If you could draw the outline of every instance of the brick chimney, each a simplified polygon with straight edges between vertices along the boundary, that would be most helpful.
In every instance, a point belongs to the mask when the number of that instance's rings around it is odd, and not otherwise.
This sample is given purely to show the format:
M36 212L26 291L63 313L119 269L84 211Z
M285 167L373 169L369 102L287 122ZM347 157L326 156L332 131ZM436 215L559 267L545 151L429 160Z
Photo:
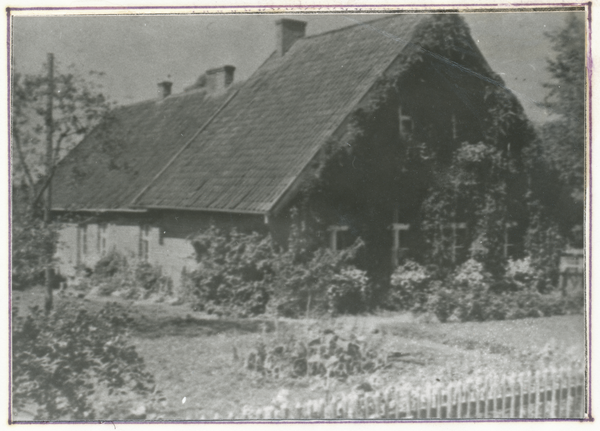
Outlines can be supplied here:
M279 56L283 56L297 40L303 38L305 35L306 23L307 22L289 19L280 19L276 21L277 29L277 49Z
M169 81L164 81L159 83L158 84L158 95L160 99L163 99L169 96L171 93L173 83Z
M212 69L206 71L206 86L208 91L212 93L221 91L225 89L233 83L235 67L230 65L226 65L221 67Z

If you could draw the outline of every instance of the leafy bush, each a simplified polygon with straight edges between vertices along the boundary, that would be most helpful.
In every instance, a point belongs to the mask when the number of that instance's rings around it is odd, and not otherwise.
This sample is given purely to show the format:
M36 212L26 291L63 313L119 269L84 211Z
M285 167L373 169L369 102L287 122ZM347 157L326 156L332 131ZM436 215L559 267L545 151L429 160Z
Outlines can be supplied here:
M320 315L327 313L354 313L366 310L369 306L370 294L370 286L364 272L352 267L349 263L354 257L357 251L362 245L358 241L353 247L337 252L321 248L311 253L305 253L304 249L292 243L286 252L276 255L273 260L274 277L272 282L273 288L273 296L271 306L279 316L296 317L309 313Z
M13 316L12 350L13 394L13 407L16 413L34 405L37 410L35 414L35 420L89 420L144 419L156 402L160 401L160 394L155 390L153 377L146 370L143 360L126 338L126 329L130 321L124 309L114 304L107 305L95 315L83 310L77 310L67 304L62 304L48 318L37 308L33 308L27 318L20 317L17 310Z
M407 260L404 264L398 267L391 276L390 300L396 309L410 310L416 312L421 312L425 311L425 305L427 302L433 275L427 268L411 260Z
M270 237L265 237L256 233L246 234L233 230L227 233L213 227L192 239L198 262L198 267L185 275L184 286L188 296L194 298L194 309L223 313L234 313L241 316L254 315L264 313L270 295L268 283L273 274L272 263L274 252Z
M515 260L508 260L505 273L505 278L519 290L524 290L533 286L537 286L540 276L539 272L532 266L530 257L524 257L526 258Z
M327 291L328 303L329 311L333 313L357 313L365 310L367 305L371 302L370 296L372 295L371 286L365 272L353 267L346 267L341 269L340 274L334 274L331 279L331 283Z
M326 330L313 337L306 337L306 339L296 339L292 336L286 340L275 340L269 346L262 341L248 354L245 364L246 368L277 378L287 376L293 377L314 376L335 378L343 380L351 375L372 373L388 365L388 353L379 349L370 348L365 340L352 336L347 339L342 338L331 330Z
M470 259L462 265L449 277L442 282L438 280L432 282L429 287L431 292L427 301L427 309L434 314L441 322L450 321L477 321L515 319L579 313L583 312L583 296L564 296L557 292L551 293L541 293L532 285L526 283L532 279L536 273L528 264L526 260L510 263L506 275L506 280L500 282L517 287L513 290L497 289L498 282L494 282L490 274L485 271L482 264Z
M112 250L103 256L99 259L94 267L93 272L97 277L104 278L108 278L113 276L120 272L124 272L127 268L128 264L127 260L125 256L119 253L114 250Z
M42 219L21 215L13 219L12 230L12 253L11 257L12 277L12 288L18 290L39 285L44 283L44 272L46 265L53 264L46 259L49 254L49 250L53 250L57 237L56 226L45 227Z
M97 262L92 273L87 277L82 278L79 282L80 290L82 290L82 286L87 288L93 293L100 296L115 294L128 299L139 299L146 298L152 294L170 295L172 290L172 282L168 277L163 276L161 268L142 261L136 261L132 264L121 254L115 251L111 251Z
M432 292L428 297L426 305L428 311L434 314L440 322L446 322L453 314L457 308L458 296L456 292L450 289L442 287L442 282L437 281L432 284Z

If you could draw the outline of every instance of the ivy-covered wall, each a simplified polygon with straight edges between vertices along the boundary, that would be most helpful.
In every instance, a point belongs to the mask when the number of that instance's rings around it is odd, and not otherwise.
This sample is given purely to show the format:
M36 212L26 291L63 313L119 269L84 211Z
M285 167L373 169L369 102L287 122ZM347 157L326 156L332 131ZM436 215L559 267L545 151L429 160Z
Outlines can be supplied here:
M347 225L354 236L360 236L366 244L361 264L375 280L385 287L392 269L392 223L411 224L410 234L405 237L412 258L450 268L471 255L485 262L491 272L500 272L507 250L505 240L510 225L511 253L523 253L523 239L530 224L532 198L523 150L536 137L518 100L505 86L500 77L493 73L475 45L462 18L454 15L440 15L418 29L413 43L400 56L350 118L347 129L328 143L319 158L318 166L295 203L305 221L323 242L323 232L331 225ZM457 255L456 238L448 234L448 227L457 222L464 223L461 254Z

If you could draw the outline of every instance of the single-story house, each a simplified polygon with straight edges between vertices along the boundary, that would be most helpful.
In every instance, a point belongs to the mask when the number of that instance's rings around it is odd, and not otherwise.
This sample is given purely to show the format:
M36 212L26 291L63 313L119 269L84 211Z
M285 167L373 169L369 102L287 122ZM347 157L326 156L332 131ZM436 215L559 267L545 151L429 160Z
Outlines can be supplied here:
M476 139L481 135L473 101L482 96L474 89L471 95L466 84L459 93L453 90L454 81L435 79L440 70L407 69L406 62L411 52L422 49L419 39L439 16L423 14L393 14L386 17L312 36L305 36L306 22L284 18L276 22L277 46L269 57L248 80L238 83L234 81L234 67L227 65L206 71L194 86L179 94L171 94L171 82L158 83L158 98L116 108L105 123L93 131L60 162L53 181L53 214L63 222L57 254L60 273L70 275L79 264L91 266L110 248L159 265L177 284L182 270L195 264L189 236L213 223L226 227L277 233L287 224L287 211L304 182L312 176L325 144L333 139L342 140L349 131L350 116L356 109L369 103L373 89L382 77L406 75L406 102L396 107L401 134L407 134L419 127L419 112L429 111L438 127L448 131L454 141ZM456 72L464 80L497 79L470 36L468 26L456 15L454 21L469 51L457 52L452 60L439 59L439 64L447 68L444 77ZM411 226L402 217L402 210L390 214L393 257L403 249L403 236ZM341 225L328 228L331 247L336 248L343 244L346 226ZM462 223L448 227L459 239Z

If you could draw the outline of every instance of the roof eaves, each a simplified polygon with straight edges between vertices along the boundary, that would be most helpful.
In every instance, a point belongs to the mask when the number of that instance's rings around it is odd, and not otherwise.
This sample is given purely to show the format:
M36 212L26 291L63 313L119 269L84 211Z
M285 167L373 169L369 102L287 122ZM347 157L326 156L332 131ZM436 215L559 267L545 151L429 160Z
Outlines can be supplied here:
M148 211L145 209L118 208L113 209L99 208L52 208L52 211L61 212L82 212L105 213L112 213L110 212L119 213L144 213Z
M267 211L249 210L223 209L207 208L200 207L196 208L185 207L169 206L154 206L151 205L143 207L147 210L161 210L184 211L202 212L223 213L245 214L252 215L266 215Z

